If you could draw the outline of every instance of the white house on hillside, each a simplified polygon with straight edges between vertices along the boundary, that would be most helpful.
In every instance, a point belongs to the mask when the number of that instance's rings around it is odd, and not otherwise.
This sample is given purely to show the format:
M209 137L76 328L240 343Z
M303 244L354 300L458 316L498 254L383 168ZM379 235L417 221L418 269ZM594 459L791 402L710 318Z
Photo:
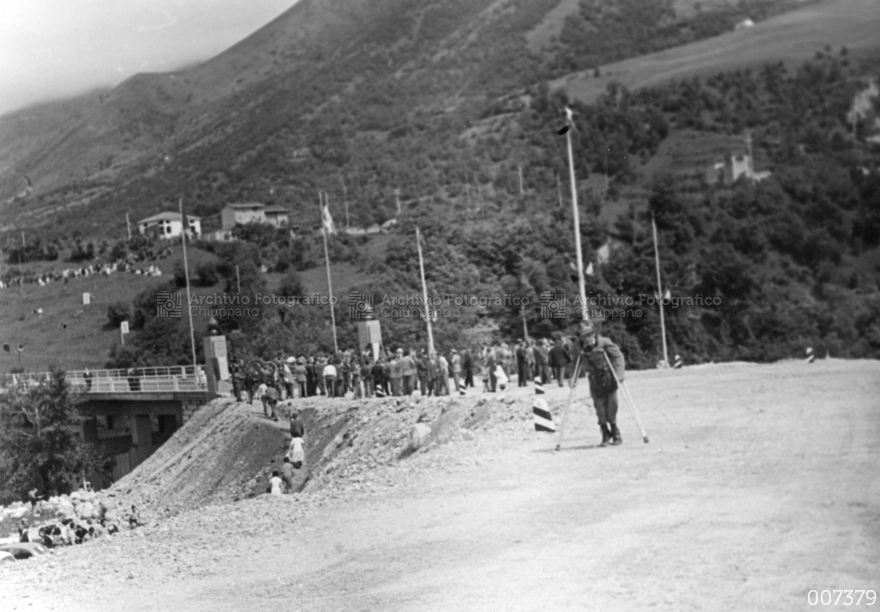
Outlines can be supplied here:
M224 207L221 212L221 217L222 229L226 231L231 230L235 225L251 223L266 223L265 205L260 203L253 202L251 203L241 203L229 204Z
M145 234L149 231L155 231L160 238L173 238L178 237L182 234L183 225L180 213L176 212L163 212L156 215L143 219L138 222L138 226L140 234ZM188 230L189 235L197 237L201 235L201 218L187 214Z
M286 208L279 206L273 206L264 208L265 221L277 228L285 227L289 225L289 212Z

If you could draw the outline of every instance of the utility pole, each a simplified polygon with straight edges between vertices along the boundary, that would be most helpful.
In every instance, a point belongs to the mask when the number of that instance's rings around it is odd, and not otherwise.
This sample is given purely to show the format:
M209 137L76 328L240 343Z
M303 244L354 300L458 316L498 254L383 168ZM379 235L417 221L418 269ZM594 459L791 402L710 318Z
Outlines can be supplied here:
M400 194L401 190L399 188L395 188L394 191L395 198L396 200L397 216L400 217L401 213L401 209Z
M423 293L423 297L425 304L425 318L427 327L428 347L429 356L434 353L434 349L433 336L431 324L431 315L424 270L424 265L421 244L421 238L418 226L416 226L417 252L418 251L420 271Z
M340 179L342 184L344 197L344 208L345 214L346 230L349 230L350 225L349 214L348 202L347 187L344 178L340 171Z
M662 289L660 269L659 254L656 223L652 213L652 229L654 242L655 258L658 292L657 299L660 312L661 332L664 362L668 368L669 364L665 327L663 302L664 296Z
M239 265L236 265L235 269L236 269L237 290L237 291L240 295L241 291L240 282L240 278Z
M132 237L130 221L129 214L130 213L126 212L126 218L127 230L128 240L131 241Z
M523 175L522 166L518 165L519 188L519 194L522 199L524 192Z
M565 132L566 138L571 191L572 195L572 211L574 227L579 294L581 302L582 313L582 317L585 321L589 319L586 307L586 295L580 230L577 194L577 185L573 160L573 156L571 136L571 131L570 129ZM565 108L568 124L573 127L572 111L567 107Z
M556 172L557 189L558 199L558 207L561 208L563 207L561 184L560 175Z

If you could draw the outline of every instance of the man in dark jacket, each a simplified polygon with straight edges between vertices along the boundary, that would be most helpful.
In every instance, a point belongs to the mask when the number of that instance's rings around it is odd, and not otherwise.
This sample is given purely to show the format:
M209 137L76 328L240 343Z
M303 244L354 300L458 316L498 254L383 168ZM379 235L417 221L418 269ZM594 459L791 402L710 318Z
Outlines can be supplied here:
M527 361L526 350L527 350L522 341L518 341L516 347L515 354L517 365L517 369L518 387L523 387L528 385Z
M602 434L602 446L622 444L622 440L616 421L618 406L617 394L618 382L623 383L625 372L625 359L619 348L607 337L599 336L595 327L590 322L581 322L578 339L582 356L581 361L588 375L591 395Z
M536 343L532 348L535 367L534 375L541 378L542 383L545 385L549 383L551 378L548 362L548 354L549 350L547 346L547 341L545 338L540 344Z
M464 383L466 387L474 387L474 361L470 350L465 350L462 354L462 364L464 372Z
M385 371L381 357L379 360L375 361L371 369L371 373L373 384L376 389L381 389L383 396L387 394L386 387Z
M565 369L571 361L570 355L564 346L561 338L558 338L553 346L549 351L548 357L549 365L557 382L559 387L563 387L563 381Z
M294 411L290 413L290 422L289 420L290 433L292 438L304 438L305 431L304 426L301 420L300 420L297 412Z
M418 381L420 392L423 397L428 395L428 368L426 351L422 349L415 362Z

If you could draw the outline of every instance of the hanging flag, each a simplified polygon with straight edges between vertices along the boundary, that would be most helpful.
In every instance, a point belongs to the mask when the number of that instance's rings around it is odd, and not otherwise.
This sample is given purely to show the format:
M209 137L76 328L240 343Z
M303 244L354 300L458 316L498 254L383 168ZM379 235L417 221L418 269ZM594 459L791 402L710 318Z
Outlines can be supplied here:
M328 206L326 202L322 202L322 222L324 231L329 235L336 233L336 229L330 213Z
M585 274L588 276L592 276L594 273L594 271L592 262L590 262L587 267Z
M569 125L573 128L576 126L574 126L573 117L573 111L567 106L565 106L564 111L565 109L566 119Z
M665 293L664 298L666 300L671 300L671 293L669 289L667 289Z

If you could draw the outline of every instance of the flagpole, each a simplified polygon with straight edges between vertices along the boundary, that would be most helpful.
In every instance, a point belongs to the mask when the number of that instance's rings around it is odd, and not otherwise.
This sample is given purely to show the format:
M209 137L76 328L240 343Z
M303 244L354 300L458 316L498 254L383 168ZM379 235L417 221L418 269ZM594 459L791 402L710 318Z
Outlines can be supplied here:
M332 302L333 293L332 288L328 245L327 236L327 228L324 221L325 217L325 205L323 195L319 190L319 201L321 210L322 226L322 232L324 245L326 266L328 285L328 291L330 302L331 321L334 345L334 353L338 352L337 333L335 323L335 315Z
M571 129L566 131L568 159L572 197L572 205L574 225L576 253L577 261L578 285L582 311L581 315L584 320L589 320L587 309L583 262L580 231L576 181L573 160L573 153L571 139ZM566 106L566 113L568 121L572 124L571 112Z
M186 308L188 315L190 334L192 357L192 361L194 369L194 377L198 380L198 368L196 360L196 354L194 338L194 331L191 308L190 307L190 285L188 273L188 265L186 245L186 225L183 210L183 202L182 197L179 200L179 204L181 220L181 232L186 284L186 291L187 299Z
M429 356L434 353L434 347L432 331L427 289L425 277L420 233L418 226L417 225L416 230L417 246L419 258L420 273L423 292L423 297L425 304L425 310L427 327L428 343Z
M663 302L664 297L661 284L661 280L659 256L657 230L654 216L652 212L652 227L655 255L655 260L658 288L658 302L660 313L661 331L664 362L668 367L669 363L666 336Z

